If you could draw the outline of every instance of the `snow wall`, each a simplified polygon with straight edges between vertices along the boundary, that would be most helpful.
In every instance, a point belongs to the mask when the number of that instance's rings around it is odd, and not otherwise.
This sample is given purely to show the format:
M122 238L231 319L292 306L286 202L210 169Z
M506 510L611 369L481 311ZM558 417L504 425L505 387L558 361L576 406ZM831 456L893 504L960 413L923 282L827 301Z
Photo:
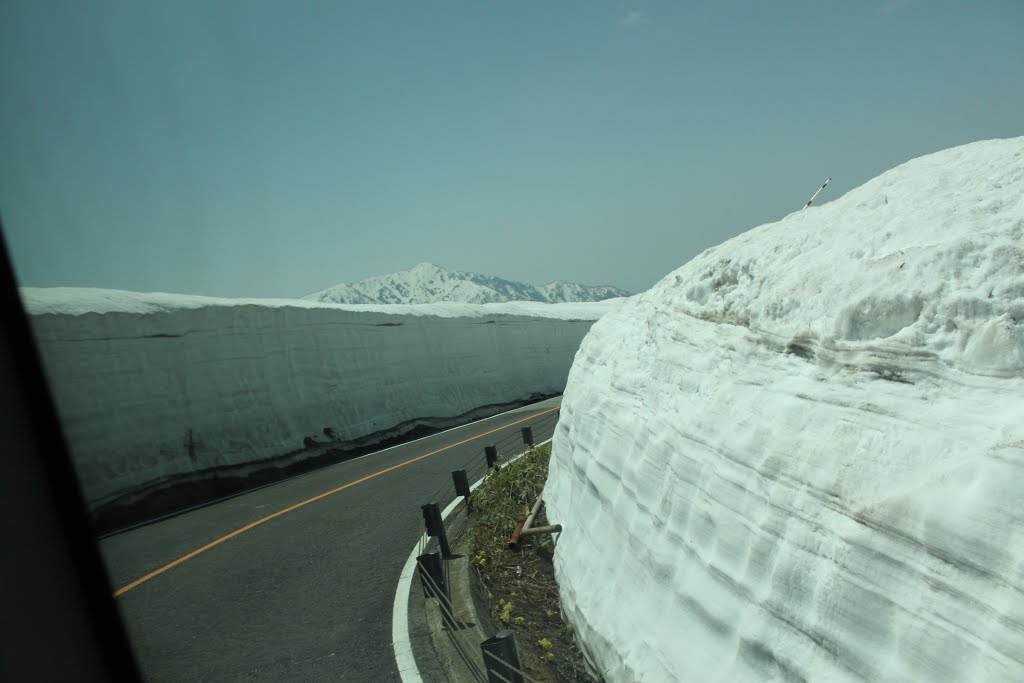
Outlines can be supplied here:
M114 499L124 500L182 478L242 473L268 463L278 465L311 456L303 446L305 436L331 446L367 445L404 434L423 425L442 429L474 416L497 412L494 407L562 393L573 357L592 322L617 303L378 306L346 306L290 300L240 300L71 288L26 289L22 291L85 494L92 509ZM326 437L324 427L333 429L336 439Z
M610 681L1022 681L1024 673L1024 138L974 143L907 162L834 201L748 232L707 251L596 323L580 347L565 391L545 495L549 520L565 526L554 555L563 608L595 668Z

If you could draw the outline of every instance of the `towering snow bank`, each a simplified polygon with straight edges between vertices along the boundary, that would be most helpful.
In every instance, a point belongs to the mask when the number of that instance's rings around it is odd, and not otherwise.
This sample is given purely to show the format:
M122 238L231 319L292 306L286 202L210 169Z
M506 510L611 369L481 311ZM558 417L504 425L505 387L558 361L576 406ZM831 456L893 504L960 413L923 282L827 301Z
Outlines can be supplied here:
M549 519L564 525L555 560L564 608L598 669L614 681L908 680L1024 680L1024 138L972 144L913 160L834 201L755 229L706 252L595 324L577 354L565 393L546 492Z
M240 300L85 289L24 289L23 293L87 498L95 506L123 494L178 477L254 463L290 452L300 459L305 436L328 442L323 428L332 428L339 446L373 435L393 437L420 424L438 425L479 408L562 391L573 356L589 326L615 303L388 306L341 306L289 300Z

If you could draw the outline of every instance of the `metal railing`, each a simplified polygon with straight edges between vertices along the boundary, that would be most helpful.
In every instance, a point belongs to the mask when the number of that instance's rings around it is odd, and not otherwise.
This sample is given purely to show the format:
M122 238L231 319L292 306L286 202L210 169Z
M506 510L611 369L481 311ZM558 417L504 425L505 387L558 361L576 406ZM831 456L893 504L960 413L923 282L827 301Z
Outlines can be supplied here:
M502 436L486 446L482 452L466 461L446 482L432 493L421 507L423 527L417 560L417 571L426 596L436 600L453 646L474 678L482 683L524 683L534 681L523 670L514 633L510 630L503 630L483 642L474 643L467 625L455 616L451 601L448 565L451 554L449 539L459 540L469 527L469 515L459 515L447 522L441 510L461 496L468 510L471 503L469 482L480 482L492 468L501 468L533 446L544 443L552 437L560 413L556 410ZM439 552L427 553L431 538L437 538ZM478 660L471 655L477 648L482 654Z

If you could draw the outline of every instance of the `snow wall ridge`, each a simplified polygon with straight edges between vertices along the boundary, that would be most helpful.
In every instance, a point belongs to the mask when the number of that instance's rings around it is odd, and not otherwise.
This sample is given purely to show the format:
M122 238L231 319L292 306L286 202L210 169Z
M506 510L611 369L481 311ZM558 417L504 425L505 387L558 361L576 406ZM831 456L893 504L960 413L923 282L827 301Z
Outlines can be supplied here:
M560 394L580 341L594 321L617 303L557 305L534 304L365 307L221 300L206 306L189 296L176 308L173 295L141 295L103 290L28 291L27 308L86 499L91 506L206 471L242 470L253 463L311 456L298 450L307 438L321 439L329 426L343 445L429 419L442 420L472 413L480 407Z
M973 144L910 161L829 203L793 214L708 250L594 324L578 351L566 386L545 492L548 516L564 525L554 562L564 611L597 669L610 681L913 680L1024 680L1024 404L1024 138Z
M701 318L743 324L781 336L855 342L889 339L912 349L928 349L952 369L991 376L1024 376L1024 139L981 142L911 160L825 205L796 212L776 223L760 226L701 254L641 296Z

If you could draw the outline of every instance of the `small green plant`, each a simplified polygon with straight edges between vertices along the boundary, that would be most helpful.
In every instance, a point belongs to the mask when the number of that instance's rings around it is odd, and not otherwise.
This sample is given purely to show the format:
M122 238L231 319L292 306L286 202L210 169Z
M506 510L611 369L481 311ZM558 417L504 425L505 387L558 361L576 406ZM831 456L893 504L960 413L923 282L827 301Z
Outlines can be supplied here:
M574 645L571 632L563 630L558 600L558 587L554 580L552 559L556 551L549 537L531 538L515 551L508 549L508 541L517 519L541 497L546 480L551 448L548 444L528 451L523 457L501 469L489 472L483 485L474 492L469 561L485 592L493 621L502 628L513 628L521 640L525 666L547 671L553 679L570 683L594 683L586 673L580 652ZM547 523L546 511L542 505L535 521L542 526Z

